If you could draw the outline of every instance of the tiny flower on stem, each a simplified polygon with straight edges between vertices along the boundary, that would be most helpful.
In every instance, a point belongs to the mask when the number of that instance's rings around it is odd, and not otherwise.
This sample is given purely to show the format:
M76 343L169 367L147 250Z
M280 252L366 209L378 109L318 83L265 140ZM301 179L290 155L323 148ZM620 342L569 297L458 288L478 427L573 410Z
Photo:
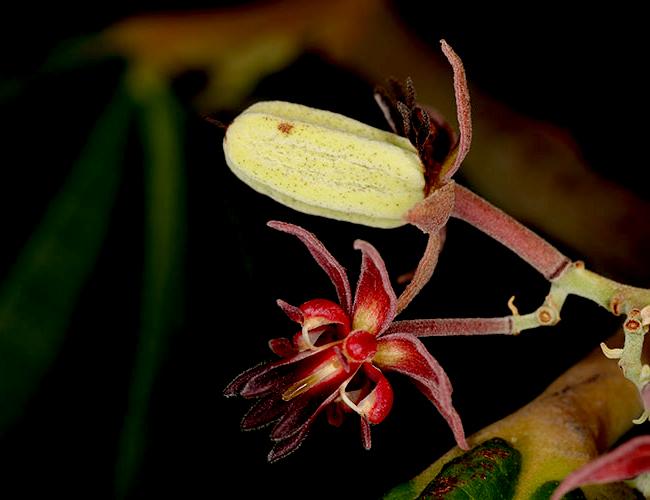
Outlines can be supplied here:
M355 240L354 247L362 252L361 272L353 300L347 273L314 235L295 225L273 221L268 226L298 236L334 284L339 303L324 299L310 300L297 307L280 300L277 305L302 328L290 339L282 338L269 341L270 348L282 359L254 367L236 378L224 391L227 396L239 394L247 398L261 398L251 409L242 422L242 429L252 429L276 422L270 436L276 443L268 458L273 461L286 456L301 444L315 418L324 410L331 425L341 425L345 413L356 412L360 417L363 446L367 449L371 447L370 424L378 424L386 418L393 404L393 389L383 373L392 371L408 375L436 407L449 424L459 446L468 449L461 420L451 402L452 386L445 372L420 341L404 327L393 333L387 332L397 313L397 298L391 285L385 265L377 250L365 241Z

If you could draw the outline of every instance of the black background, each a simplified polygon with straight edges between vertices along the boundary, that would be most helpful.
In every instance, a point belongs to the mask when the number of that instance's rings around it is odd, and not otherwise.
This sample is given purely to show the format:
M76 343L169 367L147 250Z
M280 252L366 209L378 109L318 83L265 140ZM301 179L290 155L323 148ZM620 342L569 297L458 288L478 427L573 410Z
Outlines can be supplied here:
M387 420L373 428L373 450L362 449L357 417L336 430L319 418L300 450L276 464L266 464L270 431L240 432L239 423L251 402L222 397L222 389L241 371L272 356L265 343L269 338L292 335L296 328L274 303L279 297L295 305L315 297L334 298L334 288L297 239L265 227L269 219L290 221L315 233L348 270L354 287L361 257L351 246L356 237L370 241L382 254L392 277L414 268L426 239L413 227L382 231L298 214L255 193L235 179L223 161L218 131L189 111L186 151L188 245L185 258L184 323L174 331L152 397L145 458L131 497L224 498L375 498L399 483L414 477L454 444L452 434L433 406L407 381L394 375L395 405ZM644 157L646 102L643 90L646 42L637 25L638 15L618 4L614 10L568 11L568 6L524 11L499 8L485 14L464 6L432 6L427 2L400 2L394 9L424 41L434 46L443 37L452 43L476 85L521 113L565 127L579 142L583 156L595 170L647 199L648 171ZM25 410L23 418L0 439L1 487L28 495L63 491L70 497L110 498L118 440L136 342L142 260L142 175L135 147L129 161L106 246L80 301L59 357ZM454 383L454 402L469 434L518 409L615 329L619 320L579 299L570 298L559 326L511 338L449 338L424 340ZM112 62L50 80L48 90L37 98L13 103L5 124L26 131L21 141L3 145L12 161L3 163L3 210L6 215L2 270L6 273L83 142L88 122L102 109L121 70L120 63ZM535 309L547 292L547 282L507 250L461 222L449 222L448 239L433 279L405 312L403 318L507 315L506 300L516 294L521 311ZM179 9L175 4L139 4L126 9L116 6L67 12L51 6L33 13L18 5L3 21L4 75L30 75L57 42L96 31L126 15L140 11ZM306 54L289 68L262 81L252 97L290 100L335 110L383 127L367 82L313 54ZM175 83L180 100L187 100L201 84L201 75L185 75ZM588 259L555 242L574 259ZM12 212L19 198L21 210Z

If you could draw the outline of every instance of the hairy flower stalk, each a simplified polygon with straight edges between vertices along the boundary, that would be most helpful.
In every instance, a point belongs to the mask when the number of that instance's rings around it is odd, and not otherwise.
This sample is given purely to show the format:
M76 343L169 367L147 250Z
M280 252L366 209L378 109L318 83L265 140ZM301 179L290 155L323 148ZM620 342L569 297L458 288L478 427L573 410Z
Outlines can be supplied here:
M542 274L547 280L552 281L561 275L572 261L542 238L502 211L495 207L466 188L457 184L455 184L455 201L452 216L466 221L508 247Z

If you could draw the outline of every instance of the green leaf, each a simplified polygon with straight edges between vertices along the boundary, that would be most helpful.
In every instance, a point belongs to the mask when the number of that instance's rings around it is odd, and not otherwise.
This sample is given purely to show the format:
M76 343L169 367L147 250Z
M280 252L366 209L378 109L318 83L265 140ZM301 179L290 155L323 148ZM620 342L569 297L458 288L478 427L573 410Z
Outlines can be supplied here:
M182 253L185 246L185 185L183 173L182 130L184 117L180 105L164 82L147 78L136 82L138 88L132 88L133 96L139 104L139 116L145 156L145 253L140 332L129 392L127 410L120 438L115 480L115 498L124 498L132 487L144 455L147 439L147 422L152 391L166 348L170 331L181 322L182 306Z
M519 452L507 444L505 440L499 438L495 438L485 442L446 464L435 478L424 490L418 498L423 499L448 500L508 500L512 498L521 466L521 456Z
M548 481L539 487L533 494L530 498L530 500L549 500L553 493L560 483L559 481ZM577 489L565 494L562 498L562 500L586 500L585 496L581 489Z
M97 122L63 186L52 200L35 230L29 238L0 289L0 431L4 429L19 417L26 402L56 357L66 333L69 322L83 286L97 259L106 235L122 172L122 161L128 126L131 116L132 102L121 85Z
M382 500L408 500L417 498L418 493L417 486L414 481L408 481L391 489L386 495L382 497Z

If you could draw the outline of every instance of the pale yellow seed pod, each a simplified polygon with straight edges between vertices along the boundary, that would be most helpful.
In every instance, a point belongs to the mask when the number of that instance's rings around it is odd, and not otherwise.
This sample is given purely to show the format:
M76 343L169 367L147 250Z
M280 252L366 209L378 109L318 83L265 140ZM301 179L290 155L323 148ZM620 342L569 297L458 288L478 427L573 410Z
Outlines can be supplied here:
M424 197L425 184L423 167L416 150L406 138L370 126L342 115L287 102L272 101L257 103L247 109L228 126L224 140L224 150L227 164L237 177L254 189L293 209L306 213L381 228L391 228L403 225L402 216Z

